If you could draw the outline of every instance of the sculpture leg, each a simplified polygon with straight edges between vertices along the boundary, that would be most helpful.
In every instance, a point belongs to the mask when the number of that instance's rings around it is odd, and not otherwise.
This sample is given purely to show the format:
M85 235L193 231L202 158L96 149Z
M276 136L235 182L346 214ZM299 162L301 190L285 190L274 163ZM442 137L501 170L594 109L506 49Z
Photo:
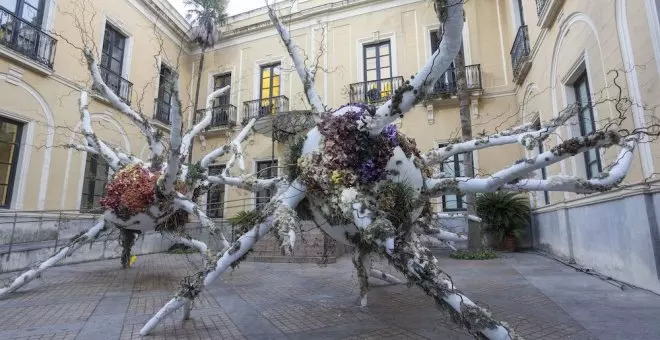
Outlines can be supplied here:
M453 284L450 277L436 266L436 260L429 250L422 246L416 241L398 243L395 252L389 253L384 249L380 251L396 269L403 273L410 283L414 283L430 296L442 307L448 311L469 331L474 334L481 333L486 339L520 339L509 326L493 319L489 311L477 305L466 296L459 292Z
M355 267L357 272L359 285L360 289L360 304L361 308L367 308L367 295L369 287L368 280L368 268L371 268L371 262L367 254L355 247L352 253L352 261Z
M4 297L25 285L38 276L47 269L53 266L65 258L69 256L83 245L87 243L95 241L101 233L107 230L107 227L103 218L101 218L94 226L85 233L75 238L62 248L54 255L42 262L37 266L25 272L16 278L7 286L0 289L0 298Z
M122 247L121 261L122 267L124 269L128 268L130 264L131 250L136 240L137 232L131 230L125 229L120 229L120 243Z

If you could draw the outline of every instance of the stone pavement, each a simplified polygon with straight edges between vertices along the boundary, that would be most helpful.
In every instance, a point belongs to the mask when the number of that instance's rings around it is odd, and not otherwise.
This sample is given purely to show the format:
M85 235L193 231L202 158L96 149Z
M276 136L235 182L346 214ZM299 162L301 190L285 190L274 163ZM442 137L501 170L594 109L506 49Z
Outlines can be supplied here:
M358 291L357 282L349 257L343 256L337 263L322 267L312 264L242 263L237 270L226 274L196 301L191 320L182 325L180 312L165 321L146 339L472 339L469 335L454 324L419 290L402 285L388 285L373 279L368 311L357 307ZM452 275L454 281L469 297L491 309L496 318L510 323L527 339L660 339L660 297L641 290L622 290L534 253L503 254L501 259L486 261L456 261L441 255L439 265ZM46 272L41 279L7 299L0 301L0 339L139 339L138 331L150 316L169 299L183 277L201 262L196 255L157 255L139 256L134 268L121 271L118 260L96 262L58 267ZM4 273L0 279L10 277Z

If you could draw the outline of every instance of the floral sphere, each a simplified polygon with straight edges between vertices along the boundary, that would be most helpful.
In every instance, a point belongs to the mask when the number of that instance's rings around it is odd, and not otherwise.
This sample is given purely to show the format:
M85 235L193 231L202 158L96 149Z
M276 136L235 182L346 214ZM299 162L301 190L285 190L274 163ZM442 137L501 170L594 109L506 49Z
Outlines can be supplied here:
M421 211L422 191L424 179L428 172L414 141L401 133L395 125L388 125L377 137L372 137L362 127L375 112L373 107L362 104L350 104L337 109L308 133L298 163L300 178L310 194L311 212L315 219L330 236L349 245L348 238L359 231L352 221L356 212L354 204L358 202L372 210L385 210L384 206L378 207L379 195L383 186L395 184L410 192L409 199L414 201L411 206L421 206L409 215L410 219L416 219Z

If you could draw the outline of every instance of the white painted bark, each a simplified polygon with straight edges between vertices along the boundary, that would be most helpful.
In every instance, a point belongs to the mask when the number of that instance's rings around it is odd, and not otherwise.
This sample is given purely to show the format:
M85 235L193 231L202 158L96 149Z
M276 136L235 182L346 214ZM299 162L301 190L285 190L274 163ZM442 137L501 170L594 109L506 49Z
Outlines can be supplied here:
M618 142L620 138L617 133L613 131L569 139L552 149L528 160L517 163L486 178L427 178L426 183L429 195L442 195L446 193L454 193L459 191L463 193L470 193L491 192L497 190L520 190L518 185L512 184L513 180L527 181L522 178L534 171L590 150L602 147L608 147ZM610 179L605 178L603 181L619 180L619 175L624 175L629 167L628 158L624 157L621 165ZM634 139L624 143L624 155L630 153L629 148L634 146ZM546 182L547 188L559 187ZM538 186L539 182L528 182Z
M371 120L367 122L367 128L372 136L380 134L383 129L410 110L422 99L421 94L434 85L441 75L446 71L453 61L461 46L463 26L464 25L463 4L464 0L446 0L446 11L447 15L446 20L443 26L444 32L442 40L438 49L415 76L410 82L411 89L404 90L401 96L395 93L395 96L377 109L375 115Z
M203 286L207 287L211 284L225 271L235 262L248 252L260 238L267 234L273 225L273 218L271 217L267 221L256 226L238 239L231 248L223 253L212 270L205 274ZM299 182L295 181L273 199L274 204L280 204L284 205L290 209L294 209L300 202L305 197L306 191L305 187ZM180 308L185 304L187 299L185 297L177 296L172 299L151 318L140 331L141 336L148 335L158 323L170 314Z
M53 266L65 258L69 256L83 245L87 243L95 241L103 230L105 230L105 221L102 219L84 234L76 238L63 247L52 256L40 264L36 267L25 272L12 281L12 283L6 287L0 288L0 299L15 291L28 283L37 277L47 269Z
M223 246L223 251L229 247L229 243L225 236L223 232L216 227L214 222L203 212L199 208L196 204L189 199L183 196L180 196L174 199L174 206L184 210L190 214L194 215L199 221L202 227L207 228L212 235L217 235L220 239Z
M164 176L164 189L163 193L167 195L174 192L174 185L178 177L178 174L181 168L182 159L180 154L180 150L182 146L182 123L181 104L179 96L178 81L178 75L173 75L172 103L170 109L170 115L171 123L169 156Z
M438 213L434 214L434 217L440 219L448 219L460 217L463 217L471 221L478 222L482 222L481 218L477 216L465 213L457 212L451 212L449 213Z
M168 232L163 232L162 234L173 242L182 244L189 247L197 249L203 256L209 256L208 250L208 246L204 242L191 238L192 237L178 235Z
M207 96L205 108L205 114L203 119L195 125L193 127L189 132L184 135L180 149L181 159L185 159L188 155L193 138L196 136L209 126L212 121L213 107L213 101L217 98L225 94L230 88L230 86L226 86L213 92Z
M155 158L160 156L164 150L162 143L156 137L156 130L143 115L134 111L115 94L103 81L100 70L98 66L92 51L87 48L84 52L93 83L93 88L116 109L127 117L139 128L147 139L150 148L152 152L150 160L152 163Z
M269 188L273 188L283 181L283 178L279 177L268 179L255 179L251 174L250 178L244 177L226 177L222 176L208 176L207 179L210 184L227 185L232 186L243 189L248 191L255 192Z
M103 158L113 170L117 171L121 167L121 163L118 157L112 149L111 149L97 137L92 128L91 117L88 108L89 106L88 95L86 91L81 91L79 102L79 106L81 114L81 129L86 141L90 147L97 151L97 154Z
M314 85L315 79L315 75L305 66L305 58L301 55L300 50L291 37L289 32L276 14L274 9L270 6L268 6L268 13L271 21L280 35L281 39L287 50L291 58L297 73L302 82L305 95L313 110L316 123L320 122L320 115L325 112L325 107Z
M577 114L577 110L571 107L547 124L536 130L531 130L531 124L529 124L491 135L477 138L472 140L447 145L441 148L437 148L427 152L424 156L425 161L428 166L441 163L450 157L459 154L497 146L519 143L528 149L532 149L553 133L570 119Z
M207 169L213 162L216 159L223 156L226 152L231 150L234 154L231 160L227 164L226 169L230 168L230 164L232 167L237 158L238 159L241 172L245 171L244 157L243 158L241 145L256 122L256 118L252 118L248 123L239 133L231 143L223 146L212 151L203 158L200 163L203 168ZM238 152L240 155L236 156Z
M401 284L404 282L391 274L388 274L378 269L371 268L369 272L369 274L371 277L379 279L387 282L393 284Z

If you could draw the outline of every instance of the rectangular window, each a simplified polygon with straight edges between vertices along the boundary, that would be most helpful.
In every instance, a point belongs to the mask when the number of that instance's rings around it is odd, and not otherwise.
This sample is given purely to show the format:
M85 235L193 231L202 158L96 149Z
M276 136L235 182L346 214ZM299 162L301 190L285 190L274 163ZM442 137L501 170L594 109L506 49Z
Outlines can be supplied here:
M267 65L261 67L260 76L260 97L261 103L259 116L276 113L277 108L276 101L272 98L280 96L280 82L281 66L279 62L275 64Z
M206 212L208 217L213 218L224 218L225 185L213 185L209 190L207 194L207 207ZM224 164L220 166L215 166L209 167L209 176L218 176L224 171L225 167Z
M3 7L13 13L19 18L35 26L40 27L42 23L43 18L44 4L44 0L0 0L0 7Z
M81 204L80 211L97 212L101 210L100 199L106 194L106 187L109 176L109 167L103 158L97 155L89 154L87 156L84 178Z
M457 154L445 160L442 166L442 170L444 173L454 177L465 177L465 165L464 154ZM443 211L462 211L467 209L465 202L465 196L449 195L445 195L442 197L443 205ZM447 146L441 144L440 148Z
M222 126L227 125L229 121L230 90L224 94L214 99L213 106L213 110L211 126ZM229 72L228 74L218 75L214 77L214 90L217 90L226 86L231 85L231 75Z
M278 160L269 160L267 161L260 161L256 163L257 171L257 177L261 179L267 179L276 177L278 172L277 165L278 167ZM256 193L256 208L259 209L264 205L269 202L275 193L274 189L266 189Z
M100 66L102 70L102 76L105 83L117 94L122 97L126 89L122 89L122 73L123 69L124 53L126 42L126 37L110 25L106 25L105 29Z
M363 56L364 80L366 85L365 92L366 98L368 102L377 102L390 97L393 91L393 87L391 57L391 45L389 40L376 43L363 45Z
M580 132L581 136L586 136L595 132L596 128L587 74L586 71L580 75L573 85L575 92L576 103L578 106L578 117ZM584 153L584 158L587 178L590 179L596 176L602 172L602 165L601 163L599 149L593 149Z
M164 64L161 64L160 74L159 78L159 82L158 103L156 118L160 121L165 123L169 123L170 121L172 98L173 87L175 86L174 81L174 75L172 71L169 67Z
M16 168L18 162L22 129L22 124L4 118L0 118L0 207L9 209L12 197L12 190L15 178Z

